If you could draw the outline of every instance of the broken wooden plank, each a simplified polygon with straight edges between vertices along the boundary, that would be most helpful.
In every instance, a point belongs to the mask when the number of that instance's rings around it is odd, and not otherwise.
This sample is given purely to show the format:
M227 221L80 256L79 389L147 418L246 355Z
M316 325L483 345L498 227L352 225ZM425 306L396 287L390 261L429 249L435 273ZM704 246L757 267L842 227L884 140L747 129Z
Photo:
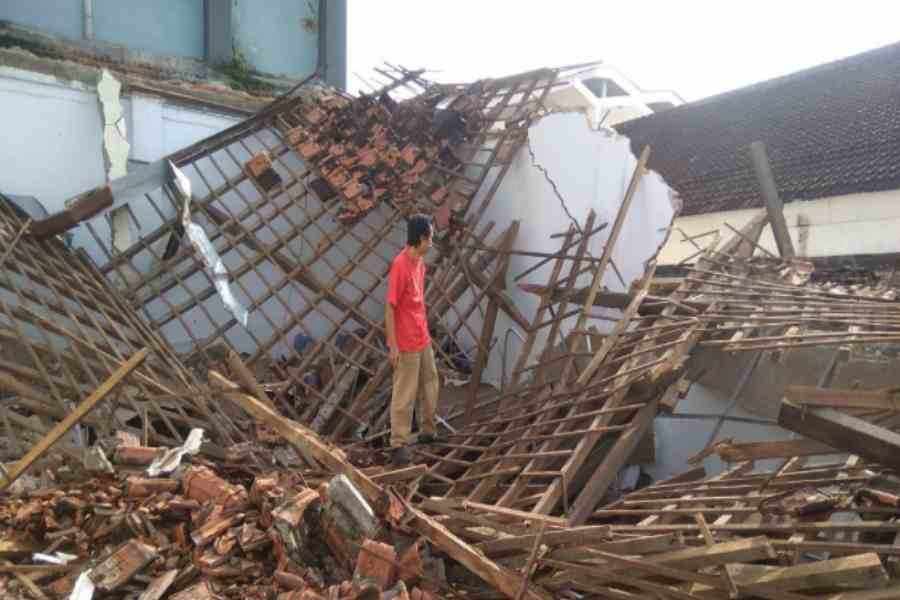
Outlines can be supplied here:
M146 359L149 353L149 348L143 348L137 352L127 361L120 366L117 370L80 404L39 441L29 452L6 472L0 484L0 491L6 489L63 436L113 390L137 367Z
M90 191L75 199L66 209L40 220L34 222L30 228L29 235L39 240L43 240L53 236L61 234L82 222L95 216L113 204L113 198L110 186L108 185Z
M372 480L380 484L385 484L394 483L411 480L424 475L428 472L428 467L424 464L419 464L399 469L370 474Z
M420 534L425 536L435 547L441 550L509 598L514 599L518 597L522 581L516 574L496 564L473 547L463 541L438 522L407 503L406 509L411 518L411 524ZM522 598L551 600L550 595L527 584Z
M619 208L611 231L606 241L600 259L600 263L594 268L593 279L587 295L584 301L583 308L575 327L574 331L583 331L589 314L601 285L606 268L612 259L612 254L624 224L625 219L642 177L645 172L651 149L649 145L644 147L633 172L621 204ZM576 338L576 344L580 344L583 338ZM648 279L648 286L652 275Z
M570 545L578 547L611 540L611 534L609 526L592 526L576 527L564 530L544 532L543 537L543 544L550 546ZM495 556L528 552L537 535L524 535L507 537L478 544L477 548L489 556Z
M224 395L258 420L270 426L281 435L291 444L304 452L308 452L326 467L336 473L343 473L356 485L367 500L375 506L383 501L383 490L368 477L349 463L343 451L323 441L318 435L301 425L274 412L259 400L238 390L238 386L217 372L210 370L209 375L211 383L226 391Z
M113 591L124 585L137 573L158 556L156 548L133 539L124 544L106 559L91 570L89 577L100 591L108 592Z
M777 440L762 442L735 443L728 439L719 442L704 451L688 459L689 464L699 464L706 456L716 453L721 460L732 463L782 458L828 454L836 454L841 452L824 443L809 439Z
M894 391L889 389L867 390L822 388L811 386L788 386L785 392L785 397L797 404L814 407L823 407L839 409L878 409L894 411L900 410L900 402L895 396Z
M138 600L160 600L166 593L172 585L178 573L178 569L172 569L163 573L154 579L146 589L138 598Z
M771 567L762 565L734 564L728 567L734 580L741 590L754 594L765 592L779 593L837 586L873 588L883 586L889 579L877 554L869 553L859 555L814 562L788 567ZM691 591L703 597L712 597L703 586L697 586Z

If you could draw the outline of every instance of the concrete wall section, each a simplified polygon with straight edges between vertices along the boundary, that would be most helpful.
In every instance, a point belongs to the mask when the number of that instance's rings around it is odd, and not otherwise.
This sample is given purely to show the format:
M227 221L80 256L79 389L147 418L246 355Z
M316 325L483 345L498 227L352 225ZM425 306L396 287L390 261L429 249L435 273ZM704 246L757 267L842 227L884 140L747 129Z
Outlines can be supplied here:
M718 419L690 419L659 416L654 422L656 450L656 463L642 466L656 481L684 472L688 459L702 450L706 445ZM720 415L728 406L728 394L694 383L687 397L679 403L676 412L697 415ZM725 421L717 437L717 441L729 438L742 442L752 442L790 439L791 433L776 425L766 425L736 421ZM710 475L717 474L729 466L715 456L704 459L704 465ZM741 418L760 418L735 405L729 416ZM771 467L770 461L760 461L758 468Z
M10 0L0 3L0 20L10 21L15 24L45 31L50 33L64 36L71 39L81 39L83 35L83 0L31 0L21 1Z
M318 34L315 30L309 31L304 24L306 19L318 20L317 1L306 2L299 0L268 0L264 3L247 0L237 0L232 15L232 23L235 47L239 49L253 68L261 72L277 75L301 77L312 73L316 66Z
M81 84L61 81L51 77L22 70L0 67L0 112L16 116L5 121L5 136L11 142L0 147L0 160L10 168L0 169L0 191L14 195L35 196L50 213L63 210L66 200L106 182L103 149L104 126L96 89ZM237 117L203 112L165 103L158 98L136 96L121 98L131 150L129 160L149 163L238 122ZM84 227L73 230L75 244L86 249L96 259L105 262L101 249ZM156 216L149 212L149 207L132 205L132 210L137 218L136 230L150 231L147 226ZM103 236L112 235L105 219L94 219L93 224Z
M325 20L325 48L326 60L325 79L327 83L340 89L347 89L348 34L347 7L347 0L327 0L327 12Z
M570 214L582 225L591 209L597 213L597 224L605 222L611 225L594 237L589 252L594 257L600 256L637 161L630 151L628 141L607 131L592 131L582 113L551 114L530 129L530 144L535 156L533 161L527 147L520 151L485 214L483 222L496 221L496 232L502 231L514 220L521 221L516 247L521 249L557 251L561 240L551 240L550 235L565 231L572 223L547 178L554 182ZM642 178L612 256L628 285L643 274L645 262L662 242L673 212L670 190L656 173L649 172ZM538 297L519 289L512 278L541 259L514 255L510 263L506 291L527 317L532 318L539 304ZM489 381L500 382L502 370L501 352L492 353L485 377ZM497 348L502 348L507 329L519 329L502 311L496 325ZM506 361L507 373L513 366L521 344L514 336L510 336ZM552 266L548 264L528 276L523 282L545 284ZM614 291L624 289L612 269L608 269L603 284ZM610 322L594 320L589 323L602 331L609 330ZM541 349L549 328L544 328L534 348ZM562 332L567 333L574 325L574 319L564 324ZM579 283L590 285L590 275L583 275ZM474 322L473 330L479 331L480 323ZM474 340L467 340L468 347L474 347ZM481 202L477 197L474 206ZM546 174L536 164L546 170Z
M788 227L796 252L800 255L814 257L893 253L900 252L900 238L896 234L900 221L900 190L838 196L810 201L791 202L785 205L784 212ZM724 239L732 235L724 222L740 229L759 209L718 212L677 218L676 224L688 237L713 230L720 230ZM682 236L675 232L661 255L661 264L676 264L697 250L694 246L682 240ZM774 253L777 249L770 228L766 228L761 237L760 244ZM697 239L701 245L712 238Z
M66 199L105 181L102 147L103 122L95 90L79 84L63 84L51 77L14 69L0 67L0 113L7 116L4 120L4 135L6 142L0 146L0 163L6 167L0 170L0 191L37 197L51 213L61 209Z
M94 32L97 40L119 44L158 55L179 56L201 59L205 57L204 38L204 21L203 2L196 0L167 0L163 2L148 2L144 0L93 0Z

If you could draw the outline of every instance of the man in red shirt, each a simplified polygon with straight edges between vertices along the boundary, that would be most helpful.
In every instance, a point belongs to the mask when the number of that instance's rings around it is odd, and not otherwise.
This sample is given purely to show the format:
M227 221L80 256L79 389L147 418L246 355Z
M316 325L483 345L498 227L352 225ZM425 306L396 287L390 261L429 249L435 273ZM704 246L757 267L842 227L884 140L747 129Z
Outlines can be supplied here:
M385 312L386 337L390 353L390 360L394 370L391 406L391 433L390 444L394 451L392 460L395 465L407 464L410 459L407 447L411 441L411 421L417 395L421 400L417 414L420 431L419 442L432 443L436 440L435 417L439 389L438 376L429 332L424 299L425 283L425 256L432 244L432 226L427 216L418 214L410 217L407 223L407 246L393 260L389 276Z

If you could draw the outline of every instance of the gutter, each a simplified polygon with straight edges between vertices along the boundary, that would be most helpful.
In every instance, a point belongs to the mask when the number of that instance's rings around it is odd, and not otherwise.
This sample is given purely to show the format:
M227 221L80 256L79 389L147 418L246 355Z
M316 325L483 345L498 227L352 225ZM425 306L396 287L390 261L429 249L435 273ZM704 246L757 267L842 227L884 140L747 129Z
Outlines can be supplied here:
M326 80L328 64L327 57L327 0L318 0L318 28L317 55L316 72L322 80Z

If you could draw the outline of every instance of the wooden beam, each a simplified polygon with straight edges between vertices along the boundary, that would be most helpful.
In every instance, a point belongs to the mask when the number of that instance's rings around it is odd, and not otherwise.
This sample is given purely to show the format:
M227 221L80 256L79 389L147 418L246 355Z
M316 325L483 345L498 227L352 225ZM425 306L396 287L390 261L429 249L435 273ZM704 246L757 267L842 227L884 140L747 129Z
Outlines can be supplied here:
M21 459L7 472L0 483L0 491L4 490L9 486L76 424L89 413L101 401L105 398L136 368L145 360L150 352L148 348L143 348L137 352L123 364L105 381L70 413L63 420L58 423Z
M809 409L794 403L786 398L782 402L778 420L781 426L812 439L825 443L842 451L857 455L868 461L900 469L900 434L896 433L863 420L828 408L816 409Z
M418 532L426 537L430 543L441 550L509 598L514 599L519 597L522 579L513 572L496 564L470 545L466 543L434 519L426 515L417 509L407 504L406 509L411 518L411 523ZM526 584L522 598L550 600L550 595L531 586Z
M785 396L794 403L807 406L837 408L858 409L858 408L877 409L896 411L900 410L900 402L895 396L895 390L889 389L866 390L821 388L812 386L789 386L785 392Z
M728 567L733 578L741 590L753 594L765 591L778 593L782 592L839 586L856 587L883 587L888 581L888 577L877 554L868 553L858 555L809 563L788 567L771 567L762 565L736 564ZM690 591L704 597L718 597L709 595L713 590L703 589L704 586L697 586Z
M542 539L542 543L551 546L567 545L582 546L610 540L611 534L609 526L587 526L555 531L545 532ZM527 552L532 546L537 534L507 537L478 544L477 548L489 556L507 555Z
M759 184L778 249L781 256L788 259L795 256L794 249L788 231L783 212L783 205L778 193L777 188L767 155L764 143L759 140L750 144L750 153L757 179Z
M474 408L481 384L483 370L487 365L496 322L500 306L498 300L495 296L490 296L488 306L484 317L482 330L478 346L478 351L471 377L465 407L464 424L469 425L474 417ZM488 289L500 285L504 285L510 260L508 254L497 261L494 274L488 284ZM519 221L513 221L503 237L500 250L509 250L515 240L519 227Z
M591 308L602 283L603 276L609 263L612 259L612 253L617 242L634 196L646 168L650 153L650 146L645 146L642 151L617 214L611 231L602 252L599 263L594 270L592 282L581 313L575 327L575 331L583 331ZM575 343L581 344L582 337L577 337Z
M837 454L841 452L823 443L811 439L777 440L764 442L734 443L730 438L719 442L705 451L688 459L689 464L698 464L704 457L714 453L718 455L720 459L726 462L739 462L828 454Z
M110 186L106 185L87 192L73 201L69 207L45 218L34 222L29 229L28 235L40 241L62 233L74 227L79 223L95 216L113 205L113 198Z
M304 453L308 452L324 466L337 474L341 473L349 478L374 508L383 503L384 491L367 476L349 463L343 451L325 442L314 432L299 424L276 413L262 402L254 397L240 391L240 387L215 371L209 371L210 384L226 391L224 395L257 420L273 428L292 445Z

